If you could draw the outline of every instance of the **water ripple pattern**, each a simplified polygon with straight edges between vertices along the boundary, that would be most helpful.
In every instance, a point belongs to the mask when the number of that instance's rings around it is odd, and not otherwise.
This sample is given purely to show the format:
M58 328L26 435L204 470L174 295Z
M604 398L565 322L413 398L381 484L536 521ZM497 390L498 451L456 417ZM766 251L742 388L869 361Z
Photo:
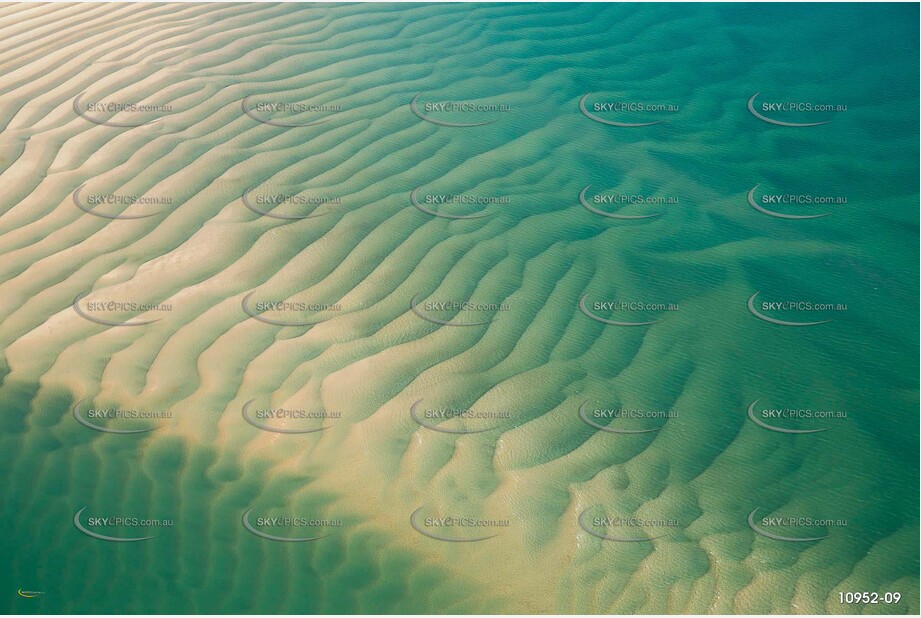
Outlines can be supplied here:
M0 540L3 613L850 613L875 609L838 602L842 592L900 592L889 613L919 613L918 413L918 5L909 4L788 5L613 4L6 4L0 6Z

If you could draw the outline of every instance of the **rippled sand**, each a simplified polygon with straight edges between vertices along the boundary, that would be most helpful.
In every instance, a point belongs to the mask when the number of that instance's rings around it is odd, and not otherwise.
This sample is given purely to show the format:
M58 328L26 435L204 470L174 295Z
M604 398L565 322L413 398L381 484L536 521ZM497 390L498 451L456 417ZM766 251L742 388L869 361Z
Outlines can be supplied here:
M0 5L0 502L1 608L5 613L918 613L918 29L917 5L480 5L16 4ZM791 122L832 121L815 127L777 126L757 119L745 105L758 92L759 100L847 104L846 112L775 115ZM753 316L745 304L757 292L760 301L803 300L847 305L845 310L811 314L766 310L775 320L832 320L809 328L773 324ZM807 220L777 219L751 207L747 195L791 194L847 196L847 204L770 206L782 214L831 215ZM283 538L329 535L317 541L279 542L250 534L241 518L302 517L340 525L264 528ZM597 113L607 120L651 126L614 126L586 118L578 104L618 100L676 106L677 111ZM826 431L793 434L758 426L748 407L847 412L826 420L759 419L781 429ZM759 534L749 525L753 518L814 517L846 524L769 528L776 535L823 540L791 543ZM900 592L897 605L841 605L839 592ZM172 526L91 526L87 517L168 518ZM73 516L86 507L81 523L97 533L147 541L110 543L80 533ZM97 101L161 106L147 112L90 110ZM506 107L467 112L425 106L443 100ZM593 202L595 195L662 197L659 204ZM428 526L441 516L489 520L491 526ZM89 411L118 409L159 417L92 419ZM438 203L432 196L504 197L483 203ZM593 518L637 518L644 525L592 526ZM612 312L598 304L615 300L657 305ZM651 324L619 327L588 316ZM264 104L315 106L272 113ZM610 418L614 410L634 410L636 418Z

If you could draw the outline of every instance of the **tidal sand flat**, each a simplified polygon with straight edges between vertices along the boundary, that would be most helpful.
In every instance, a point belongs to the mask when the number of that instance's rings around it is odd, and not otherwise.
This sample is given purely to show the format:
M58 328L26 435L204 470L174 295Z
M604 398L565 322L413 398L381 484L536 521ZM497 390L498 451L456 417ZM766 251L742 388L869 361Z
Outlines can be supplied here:
M7 613L409 613L766 614L919 613L918 6L907 4L32 4L0 5L0 460L0 611Z

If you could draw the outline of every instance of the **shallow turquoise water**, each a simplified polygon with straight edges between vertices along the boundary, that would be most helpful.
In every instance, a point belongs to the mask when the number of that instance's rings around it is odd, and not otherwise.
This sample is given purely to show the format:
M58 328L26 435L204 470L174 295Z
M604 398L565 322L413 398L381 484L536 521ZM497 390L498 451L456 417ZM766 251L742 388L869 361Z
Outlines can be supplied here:
M7 613L464 613L468 612L731 613L852 612L837 601L839 591L901 592L894 613L918 612L918 7L910 4L776 5L213 5L28 16L13 4L0 18L11 38L26 24L36 31L34 57L2 48L12 72L0 81L1 175L11 188L0 207L2 373L0 552L0 609ZM417 502L501 509L520 533L492 580L482 576L488 553L439 554L402 523ZM177 296L175 312L156 327L113 336L54 320L87 285L100 294L136 277L146 288ZM149 131L72 127L70 76L89 92L133 85L155 96L174 87L176 115ZM269 442L240 417L241 402L280 393L344 409L337 429L295 442L288 436ZM69 199L76 185L104 181L110 186L175 193L178 205L168 217L127 224L77 219ZM259 286L321 302L342 300L345 310L325 326L248 330L236 296ZM99 393L173 411L175 420L148 435L104 435L75 423L72 406ZM577 531L572 514L600 500L613 512L676 517L681 525L659 544L611 544ZM403 404L424 397L434 405L513 409L495 433L419 439ZM343 197L326 217L294 222L261 218L239 205L242 190L272 183ZM299 512L343 521L340 529L320 542L274 543L247 533L240 518L250 507L277 517ZM240 113L239 98L249 94L344 107L317 127L281 128L256 123ZM423 299L510 303L510 311L482 330L434 325L411 316L408 302L419 293ZM72 518L83 506L90 513L170 519L154 540L131 543L100 542L77 531ZM745 518L757 507L777 516L847 520L842 526L779 526L775 535L829 534L819 543L780 542L753 533ZM578 419L578 405L587 399L594 407L678 412L670 419L603 419L606 428L658 430L640 435L611 435ZM845 419L762 419L787 430L829 429L815 434L787 434L758 427L745 413L755 399L764 409L805 408L846 412ZM750 314L745 302L758 291L760 302L791 300L846 305L846 310L807 312L762 308L774 320L831 322L808 327L774 325ZM758 184L754 197L788 195L847 197L846 204L757 203L782 215L831 215L803 221L771 217L749 206L747 193ZM427 204L436 213L483 218L446 220L413 209L408 194L418 187L420 196L508 197L508 204ZM588 184L588 195L664 198L656 204L589 202L602 211L650 218L614 219L589 212L578 200ZM425 103L454 100L508 106L508 111L425 111ZM127 46L127 61L105 65L118 50L91 46L106 31ZM593 310L595 301L677 305L677 309ZM783 111L770 103L846 104L846 111ZM492 311L432 310L436 320L478 321ZM543 576L556 586L524 606L524 583ZM625 328L592 320L577 308L585 294L596 318L655 324ZM342 483L356 453L370 474L359 484ZM463 128L424 122L408 106L417 93L425 114L441 123L492 123ZM665 111L605 110L604 102L665 105ZM758 92L755 110L784 123L828 122L803 128L758 120L745 105ZM608 122L657 124L631 128L594 122L578 110L584 94L587 107ZM73 69L52 55L59 46L94 69ZM147 534L143 527L119 526L108 533L124 537ZM42 82L41 54L62 69ZM162 255L175 261L144 270Z

